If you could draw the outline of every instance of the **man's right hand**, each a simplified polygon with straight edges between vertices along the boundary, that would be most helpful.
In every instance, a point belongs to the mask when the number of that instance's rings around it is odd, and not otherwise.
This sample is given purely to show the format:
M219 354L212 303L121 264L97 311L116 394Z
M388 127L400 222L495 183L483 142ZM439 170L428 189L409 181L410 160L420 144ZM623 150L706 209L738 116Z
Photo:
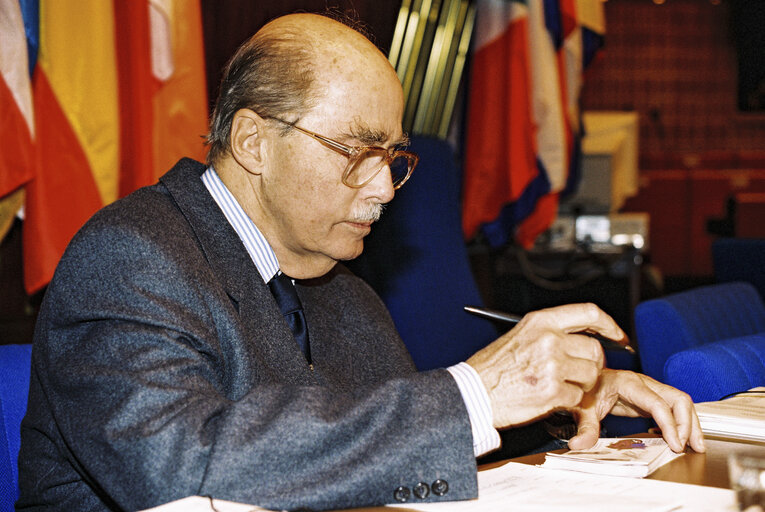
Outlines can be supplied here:
M604 364L604 355L600 344L593 338L579 333L583 331L594 332L618 341L626 338L626 333L605 313L594 304L572 304L529 313L510 331L465 361L477 371L489 395L495 428L504 428L524 424L540 418L557 409L572 409L579 405L585 392L590 390L597 382Z

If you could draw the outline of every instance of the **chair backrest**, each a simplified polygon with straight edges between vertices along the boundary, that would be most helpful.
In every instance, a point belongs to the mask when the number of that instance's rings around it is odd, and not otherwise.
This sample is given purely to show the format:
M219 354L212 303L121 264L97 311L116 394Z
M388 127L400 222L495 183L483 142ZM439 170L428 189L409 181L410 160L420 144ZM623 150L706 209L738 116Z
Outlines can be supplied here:
M714 341L765 332L765 307L758 293L750 283L732 282L701 287L640 303L635 309L635 326L642 368L647 375L662 381L665 362L674 353Z
M19 494L17 461L20 445L20 424L26 410L29 386L31 351L31 344L24 345L0 345L0 512L12 512Z
M765 332L757 334L717 341L678 352L669 357L664 366L664 382L689 393L694 402L716 401L730 394L765 385Z
M447 142L433 138L413 136L410 148L420 156L420 162L409 181L401 188L365 241L364 254L347 265L358 275L366 280L385 302L401 335L419 370L449 366L465 359L497 337L497 331L489 321L474 317L463 311L463 305L481 305L482 301L470 267L468 255L462 233L459 194L459 175L451 147Z

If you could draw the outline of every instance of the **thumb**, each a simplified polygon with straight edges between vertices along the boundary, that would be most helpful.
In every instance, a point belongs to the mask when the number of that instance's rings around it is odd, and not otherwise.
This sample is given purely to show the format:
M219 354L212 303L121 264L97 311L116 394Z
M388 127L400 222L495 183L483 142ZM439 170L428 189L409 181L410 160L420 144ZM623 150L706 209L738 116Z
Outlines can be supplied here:
M577 435L568 440L568 447L573 450L579 450L591 448L598 440L600 432L600 422L594 410L590 408L579 409L577 416Z

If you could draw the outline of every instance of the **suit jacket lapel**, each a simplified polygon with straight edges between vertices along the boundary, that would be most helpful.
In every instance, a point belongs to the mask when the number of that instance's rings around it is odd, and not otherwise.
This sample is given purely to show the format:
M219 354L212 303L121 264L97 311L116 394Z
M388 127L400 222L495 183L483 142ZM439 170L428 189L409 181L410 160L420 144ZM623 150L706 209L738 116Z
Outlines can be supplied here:
M274 373L275 380L284 381L285 377L299 384L314 379L302 353L274 300L268 287L263 281L243 244L202 182L201 176L207 167L191 159L182 159L170 171L160 178L190 225L213 271L238 309L240 319L245 330L246 341L265 362L264 369Z
M191 227L208 261L229 295L238 302L253 288L252 278L256 277L261 280L242 243L209 193L201 180L201 176L206 169L204 165L189 159L182 159L170 171L160 178L160 182L164 184Z

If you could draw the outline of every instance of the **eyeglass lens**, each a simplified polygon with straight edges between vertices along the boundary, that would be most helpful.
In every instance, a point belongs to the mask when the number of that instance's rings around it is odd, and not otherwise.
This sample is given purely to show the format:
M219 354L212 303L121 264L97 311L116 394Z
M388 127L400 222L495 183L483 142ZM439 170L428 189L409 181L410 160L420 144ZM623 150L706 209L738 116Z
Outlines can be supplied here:
M346 176L346 182L353 186L359 186L364 184L373 178L375 174L381 170L388 158L388 152L383 149L377 149L373 148L356 157L357 159L352 164ZM404 156L396 156L389 164L392 180L394 187L400 184L407 178L411 164L410 160Z

